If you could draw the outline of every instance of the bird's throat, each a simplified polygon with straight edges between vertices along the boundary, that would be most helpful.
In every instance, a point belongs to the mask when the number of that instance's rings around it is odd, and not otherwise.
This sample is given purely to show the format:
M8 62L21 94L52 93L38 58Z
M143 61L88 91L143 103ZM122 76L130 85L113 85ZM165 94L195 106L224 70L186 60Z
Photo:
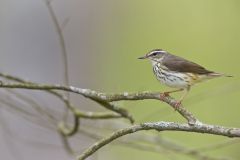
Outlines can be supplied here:
M151 62L153 67L157 65L160 65L162 61L163 57L162 58L156 59L151 59Z

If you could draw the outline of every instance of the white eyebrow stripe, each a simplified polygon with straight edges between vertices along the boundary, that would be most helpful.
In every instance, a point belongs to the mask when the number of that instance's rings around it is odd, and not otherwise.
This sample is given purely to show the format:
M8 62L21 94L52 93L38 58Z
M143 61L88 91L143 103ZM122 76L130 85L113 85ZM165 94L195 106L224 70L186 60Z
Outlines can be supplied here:
M155 50L157 51L152 51L150 54L157 52L157 53L161 52L159 53L166 53L166 51L162 50L161 51Z

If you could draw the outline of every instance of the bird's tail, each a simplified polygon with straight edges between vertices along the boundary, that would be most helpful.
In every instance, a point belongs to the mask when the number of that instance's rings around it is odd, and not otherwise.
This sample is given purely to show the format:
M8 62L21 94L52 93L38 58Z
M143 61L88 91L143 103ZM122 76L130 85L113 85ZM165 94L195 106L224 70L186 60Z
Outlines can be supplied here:
M234 77L231 75L221 73L211 72L213 73L209 73L208 76L213 77Z

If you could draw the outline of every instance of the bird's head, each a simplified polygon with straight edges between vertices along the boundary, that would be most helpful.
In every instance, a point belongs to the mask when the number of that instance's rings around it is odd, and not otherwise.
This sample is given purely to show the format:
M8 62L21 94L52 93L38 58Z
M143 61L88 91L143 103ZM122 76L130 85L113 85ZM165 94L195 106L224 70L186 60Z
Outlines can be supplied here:
M152 63L157 63L161 61L163 57L167 54L167 51L165 51L161 49L155 49L149 52L144 56L142 57L137 58L140 59L148 59L152 61Z

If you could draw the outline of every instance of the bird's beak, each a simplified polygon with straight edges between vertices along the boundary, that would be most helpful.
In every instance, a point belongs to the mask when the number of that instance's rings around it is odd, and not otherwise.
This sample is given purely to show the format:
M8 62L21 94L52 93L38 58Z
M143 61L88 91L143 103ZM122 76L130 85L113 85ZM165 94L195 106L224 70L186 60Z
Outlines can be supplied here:
M145 59L149 57L146 55L138 58L139 59Z

